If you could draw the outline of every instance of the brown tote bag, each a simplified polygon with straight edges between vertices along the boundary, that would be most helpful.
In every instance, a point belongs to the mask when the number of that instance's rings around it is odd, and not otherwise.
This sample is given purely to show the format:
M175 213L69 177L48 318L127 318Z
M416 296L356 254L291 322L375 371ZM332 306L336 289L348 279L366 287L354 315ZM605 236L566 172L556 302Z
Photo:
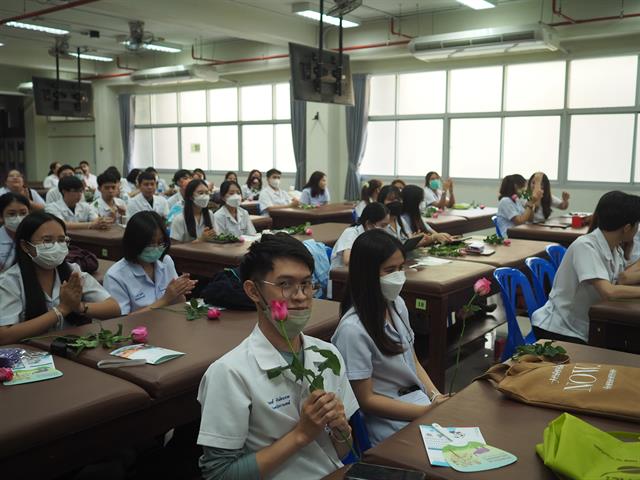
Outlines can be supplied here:
M489 381L500 391L509 397L527 404L567 411L579 412L636 422L640 422L640 368L592 363L571 363L557 364L544 361L534 355L525 355L515 364L499 364L492 367L484 374L476 379L484 379Z

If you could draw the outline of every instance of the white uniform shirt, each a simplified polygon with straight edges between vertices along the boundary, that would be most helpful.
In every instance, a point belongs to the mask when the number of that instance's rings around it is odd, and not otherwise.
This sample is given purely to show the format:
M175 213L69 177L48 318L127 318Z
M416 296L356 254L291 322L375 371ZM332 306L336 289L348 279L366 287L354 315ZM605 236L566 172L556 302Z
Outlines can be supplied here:
M171 239L182 242L190 242L197 239L190 236L187 230L186 223L184 219L184 213L179 213L174 216L171 223L170 235ZM204 218L201 214L199 221L196 222L196 233L198 239L202 234L206 226L204 222ZM214 216L211 211L207 210L212 228L214 224Z
M535 207L533 222L543 222L546 220L544 216L543 210L541 206ZM557 197L552 195L551 198L551 208L559 208L563 203L561 199Z
M323 193L314 198L311 194L311 188L307 187L308 188L303 189L300 198L300 203L307 205L313 205L318 206L330 203L330 193L327 187Z
M331 269L346 266L343 259L343 251L351 249L357 237L365 231L363 225L356 225L345 229L336 242L333 248L331 258Z
M88 176L83 175L83 178L87 187L89 187L94 190L97 190L98 186L97 183L97 179L96 175L90 173Z
M33 202L43 205L45 205L45 201L38 193L38 192L33 189L29 189L30 194ZM0 187L0 196L10 192L9 188L4 187Z
M628 263L629 265L634 263L640 260L640 229L637 234L635 236L633 241L634 243L632 251L630 256L630 260Z
M154 271L155 282L151 280L139 264L130 262L124 258L118 261L107 270L103 282L104 287L120 306L122 316L128 314L150 305L163 296L170 281L178 277L173 261L169 255L165 255L163 259L155 262Z
M0 272L4 271L11 267L15 262L15 244L14 240L10 237L7 231L5 225L0 228Z
M184 199L181 192L179 190L178 192L171 196L168 200L169 209L170 209L175 205L179 203L179 204L184 205Z
M101 196L92 203L93 207L96 211L100 217L111 217L115 215L112 209L104 200ZM126 202L120 198L114 197L115 206L126 210ZM120 215L116 209L115 216L116 219L120 218Z
M291 198L289 194L282 189L274 190L271 186L267 185L261 190L259 198L259 211L264 215L268 215L268 211L266 209L272 206L280 206L289 205L291 202Z
M72 211L63 200L60 200L51 204L47 204L45 208L45 212L52 214L64 221L66 223L91 222L98 218L98 214L94 207L86 202L84 203L80 202L75 205L75 209Z
M245 184L244 183L241 187L242 195L243 199L246 200L254 200L259 196L260 192L260 191L255 192L249 187Z
M363 211L368 204L368 203L362 200L356 205L355 209L356 217L357 220L360 217Z
M504 197L498 201L497 223L500 234L503 238L507 238L507 232L510 227L516 226L512 219L517 216L521 215L526 212L522 202L519 198L514 201L509 197Z
M25 305L25 292L19 265L15 264L11 268L0 274L0 326L12 325L24 321ZM101 302L111 297L92 275L81 271L77 264L69 264L72 270L79 272L83 290L82 301L90 303ZM60 304L60 279L56 269L55 276L51 297L45 293L45 298L47 310ZM61 328L67 328L73 326L64 321Z
M217 234L231 234L239 237L242 235L256 235L256 230L247 211L241 207L237 208L237 220L234 218L226 207L223 206L214 213L214 228Z
M441 188L434 192L430 187L424 187L424 200L426 205L429 206L433 205L441 200L442 197L445 192Z
M127 206L127 213L128 219L140 211L156 211L161 217L166 218L168 214L169 210L167 201L164 197L156 195L153 196L153 206L149 204L149 203L142 193L139 194L130 199Z
M595 279L602 279L616 284L619 275L625 268L624 252L621 247L616 247L612 252L602 232L597 229L592 232L577 239L568 248L558 269L546 304L535 312L532 317L532 324L545 330L567 336L576 337L588 342L589 324L589 309L593 304L602 300L595 287L587 281Z
M344 358L347 377L350 381L372 379L373 393L414 404L427 405L431 403L423 385L418 377L413 355L414 333L410 326L408 311L402 297L395 299L395 309L390 305L391 317L394 325L386 323L384 329L386 335L394 341L401 344L406 351L396 355L386 355L380 351L360 320L354 308L349 309L340 321L331 341L338 349ZM408 422L381 417L365 413L365 421L371 441L374 446L405 426ZM420 390L400 396L399 390L416 385Z
M413 231L412 224L408 213L403 213L399 218L399 222L401 222L403 226L405 233L410 236L418 232ZM425 218L422 218L425 227L427 232L432 234L437 232L428 224Z
M240 449L244 447L250 451L255 452L269 446L292 430L300 420L300 410L309 393L308 382L298 383L289 371L273 379L268 379L267 370L288 364L280 353L267 339L257 325L251 335L238 346L211 365L203 377L199 386L198 399L202 407L201 423L197 443L204 446L225 449ZM317 439L299 450L267 478L275 480L304 479L320 479L343 466L327 433L321 432ZM333 345L312 337L303 335L303 348L314 346L332 351L340 358L341 372L338 377L326 369L323 374L325 391L334 392L344 405L346 417L350 418L358 410L358 405L344 371L344 363L338 351ZM310 350L304 350L304 366L317 372L317 365L325 360L321 355Z
M395 231L391 222L389 224L386 228L386 231L399 240L404 243L409 237L403 229L404 227L402 226L401 219L398 217L396 220L396 227Z
M59 179L55 173L50 175L49 175L44 179L43 184L43 188L48 189L57 189L58 183L59 183Z

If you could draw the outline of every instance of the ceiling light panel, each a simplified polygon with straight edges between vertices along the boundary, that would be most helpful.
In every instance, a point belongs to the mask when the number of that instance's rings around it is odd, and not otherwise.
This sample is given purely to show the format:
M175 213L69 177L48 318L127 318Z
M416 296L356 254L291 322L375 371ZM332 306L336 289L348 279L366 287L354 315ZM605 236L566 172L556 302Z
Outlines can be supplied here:
M13 21L5 23L6 26L40 32L46 33L54 35L66 35L70 33L68 30L61 29L39 25Z
M475 10L479 10L486 9L495 8L495 3L488 0L457 0L458 2Z
M169 53L177 53L182 51L181 48L174 47L170 46L151 43L145 43L142 47L148 50Z
M318 21L320 20L320 13L316 11L310 10L305 10L294 12L297 14L310 19ZM339 26L340 23L339 18L331 16L325 14L323 17L323 22L336 26ZM342 24L344 28L349 28L358 27L360 24L343 18Z

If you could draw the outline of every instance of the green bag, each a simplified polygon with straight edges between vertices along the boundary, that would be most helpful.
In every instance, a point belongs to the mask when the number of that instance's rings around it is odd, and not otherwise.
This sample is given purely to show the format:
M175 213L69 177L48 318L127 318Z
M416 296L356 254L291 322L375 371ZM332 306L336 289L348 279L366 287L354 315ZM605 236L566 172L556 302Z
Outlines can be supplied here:
M563 478L578 480L640 480L640 442L625 442L615 437L640 439L640 434L636 433L616 432L607 433L600 430L574 416L564 413L548 424L544 431L543 443L536 445L536 451L543 460L546 466Z

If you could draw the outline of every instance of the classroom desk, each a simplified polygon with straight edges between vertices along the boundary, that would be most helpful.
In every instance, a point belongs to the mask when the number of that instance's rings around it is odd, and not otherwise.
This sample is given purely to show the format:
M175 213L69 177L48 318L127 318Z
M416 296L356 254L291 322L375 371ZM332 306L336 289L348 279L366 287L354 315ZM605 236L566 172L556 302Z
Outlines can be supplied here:
M270 217L266 216L262 216L255 214L250 214L250 218L254 226L258 232L266 229L270 229L273 225L273 221Z
M98 258L115 261L121 259L123 255L122 244L124 233L124 227L118 224L114 224L109 229L103 230L88 229L76 230L69 230L67 233L70 238L73 245L91 252L95 254Z
M458 261L480 263L500 267L523 268L525 264L525 258L536 256L546 258L546 253L545 248L551 243L537 241L512 239L510 246L500 245L486 245L487 248L495 249L495 253L491 255L469 255L454 258Z
M447 233L451 235L460 235L468 232L469 231L467 227L468 221L464 218L459 216L449 215L444 216L440 215L435 218L431 217L422 219L436 231L442 233Z
M475 381L450 399L435 407L383 442L366 452L364 456L365 462L389 466L424 471L429 479L450 480L514 480L551 480L556 478L552 471L546 468L536 453L535 445L542 442L544 429L548 423L560 415L563 411L530 406L509 399L485 381ZM431 467L419 431L419 425L435 423L445 426L478 426L488 444L507 450L518 457L517 462L503 468L470 474L458 472L450 468ZM567 349L572 361L613 364L640 367L640 356L591 347L558 342ZM605 431L637 431L637 425L600 417L576 414L580 418ZM329 478L336 480L342 479L346 469L335 473Z
M640 299L631 299L616 301L606 301L598 303L590 308L589 317L590 317L589 344L594 346L633 353L640 354Z
M281 228L299 225L308 222L315 224L331 222L346 223L352 224L353 220L353 214L354 204L351 202L342 202L340 203L331 203L317 208L309 209L305 209L296 207L273 210L269 213L273 221L273 228Z
M571 227L571 218L567 217L555 217L548 219L545 223L556 225L560 224L569 226L566 228L562 228L555 226L550 226L543 224L533 224L529 223L509 228L507 234L510 239L520 239L544 241L558 243L567 247L580 236L588 233L589 225L577 229Z
M472 208L464 210L456 209L448 209L439 215L439 217L446 217L448 216L461 217L467 220L465 227L466 231L461 233L467 233L487 229L494 228L492 217L497 214L497 208L491 207L486 207L482 209L478 208Z
M259 202L257 201L244 201L239 205L246 210L252 215L259 215Z
M429 335L428 357L426 368L432 380L439 389L443 389L446 365L447 343L447 318L450 311L458 308L467 302L473 294L472 288L475 281L482 277L492 278L493 267L489 265L471 262L452 261L446 264L437 266L421 267L417 270L411 269L405 269L406 275L406 281L402 290L402 296L410 312L424 316L428 325ZM343 298L348 272L346 266L331 270L330 277L333 283L333 298L339 300ZM409 261L408 265L414 262Z

